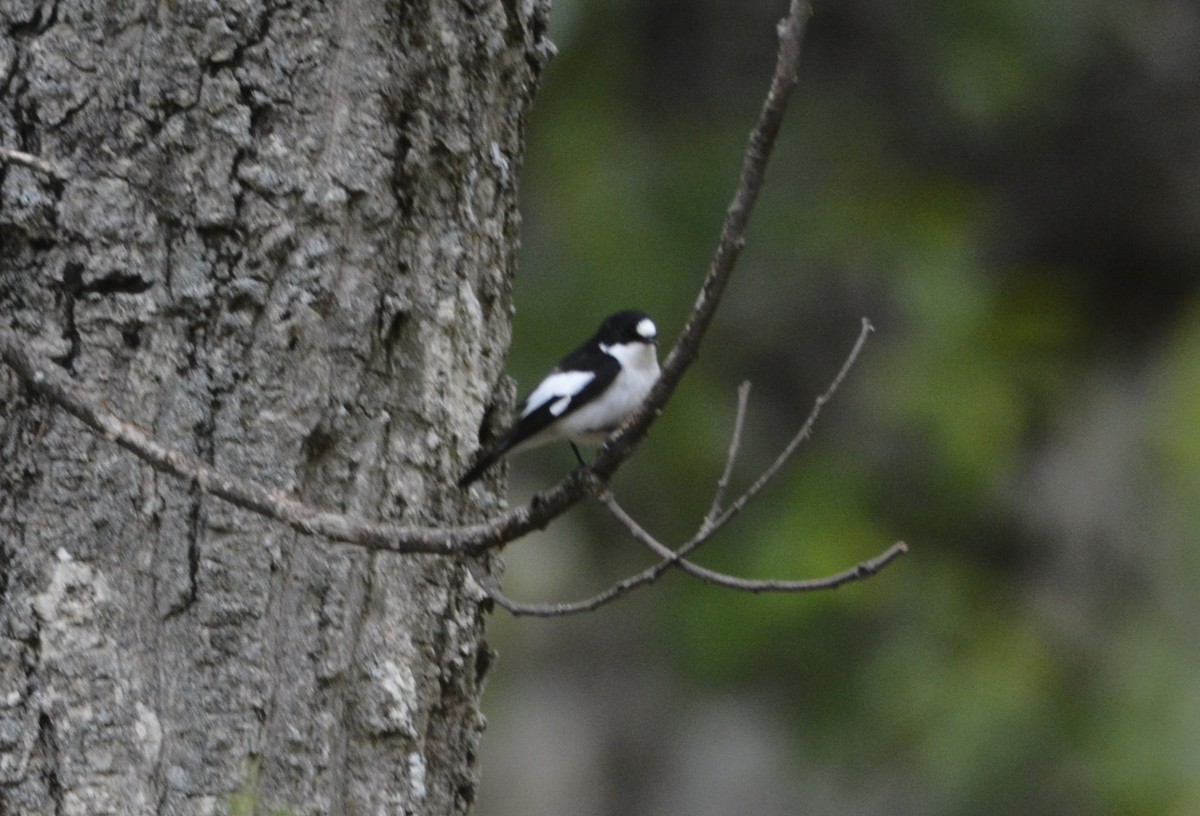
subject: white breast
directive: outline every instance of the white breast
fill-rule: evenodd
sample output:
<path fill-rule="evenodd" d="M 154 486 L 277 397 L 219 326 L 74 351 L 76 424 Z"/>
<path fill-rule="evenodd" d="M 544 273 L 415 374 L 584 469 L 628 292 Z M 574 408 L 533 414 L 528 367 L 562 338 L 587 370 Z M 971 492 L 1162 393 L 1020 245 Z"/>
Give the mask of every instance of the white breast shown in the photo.
<path fill-rule="evenodd" d="M 621 424 L 643 401 L 659 377 L 660 372 L 655 346 L 644 343 L 630 343 L 611 346 L 602 346 L 602 350 L 616 358 L 622 365 L 622 369 L 609 388 L 595 399 L 564 418 L 558 425 L 558 437 L 588 444 L 598 444 Z"/>

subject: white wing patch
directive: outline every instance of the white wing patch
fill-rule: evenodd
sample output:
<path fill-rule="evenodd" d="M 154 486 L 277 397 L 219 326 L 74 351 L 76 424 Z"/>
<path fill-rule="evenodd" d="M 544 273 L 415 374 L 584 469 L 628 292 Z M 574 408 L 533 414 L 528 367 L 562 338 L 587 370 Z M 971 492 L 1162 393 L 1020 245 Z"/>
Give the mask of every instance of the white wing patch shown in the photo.
<path fill-rule="evenodd" d="M 520 415 L 524 418 L 548 403 L 552 403 L 549 412 L 558 417 L 569 406 L 571 399 L 596 377 L 593 372 L 577 371 L 565 371 L 550 374 L 537 386 L 527 399 Z"/>
<path fill-rule="evenodd" d="M 557 416 L 561 415 L 570 403 L 573 397 L 569 396 L 563 396 L 554 402 L 549 406 L 549 410 L 552 415 Z"/>

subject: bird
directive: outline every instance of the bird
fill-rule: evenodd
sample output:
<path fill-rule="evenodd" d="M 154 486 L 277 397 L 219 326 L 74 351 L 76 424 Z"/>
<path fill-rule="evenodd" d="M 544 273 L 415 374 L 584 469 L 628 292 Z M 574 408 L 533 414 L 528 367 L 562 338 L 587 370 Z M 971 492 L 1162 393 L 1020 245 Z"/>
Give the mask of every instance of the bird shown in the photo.
<path fill-rule="evenodd" d="M 575 443 L 598 445 L 641 405 L 660 375 L 657 353 L 658 338 L 656 324 L 645 312 L 630 309 L 618 312 L 606 318 L 593 336 L 561 359 L 521 403 L 515 424 L 480 455 L 472 466 L 458 481 L 459 487 L 466 488 L 504 456 L 562 439 L 568 440 L 582 462 Z"/>

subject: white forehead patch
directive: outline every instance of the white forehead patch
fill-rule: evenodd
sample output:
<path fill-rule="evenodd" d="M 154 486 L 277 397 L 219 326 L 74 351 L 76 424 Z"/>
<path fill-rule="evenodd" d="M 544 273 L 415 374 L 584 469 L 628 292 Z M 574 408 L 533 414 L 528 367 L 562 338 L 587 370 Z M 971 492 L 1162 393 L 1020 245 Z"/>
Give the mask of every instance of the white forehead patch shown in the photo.
<path fill-rule="evenodd" d="M 653 339 L 656 335 L 656 327 L 653 321 L 649 318 L 644 318 L 636 325 L 636 330 L 639 335 L 646 339 Z"/>

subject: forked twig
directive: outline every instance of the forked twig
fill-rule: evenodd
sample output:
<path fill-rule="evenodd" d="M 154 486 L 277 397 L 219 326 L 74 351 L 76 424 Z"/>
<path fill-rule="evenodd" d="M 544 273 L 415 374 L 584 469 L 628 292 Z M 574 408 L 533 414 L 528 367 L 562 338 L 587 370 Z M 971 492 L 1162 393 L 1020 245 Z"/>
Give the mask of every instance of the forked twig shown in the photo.
<path fill-rule="evenodd" d="M 614 584 L 599 593 L 581 600 L 568 602 L 528 603 L 515 600 L 502 591 L 493 577 L 486 574 L 476 562 L 468 562 L 471 574 L 495 604 L 515 616 L 542 617 L 561 617 L 591 612 L 637 589 L 655 583 L 667 570 L 677 566 L 701 579 L 720 586 L 755 593 L 769 592 L 794 593 L 836 589 L 845 584 L 866 579 L 876 574 L 909 550 L 905 542 L 897 542 L 879 555 L 836 574 L 821 578 L 796 581 L 769 580 L 757 581 L 728 576 L 699 566 L 685 560 L 684 556 L 704 541 L 694 538 L 674 552 L 669 550 L 643 530 L 646 537 L 643 543 L 653 542 L 662 559 L 649 567 Z"/>
<path fill-rule="evenodd" d="M 750 381 L 744 381 L 739 385 L 737 409 L 729 447 L 722 473 L 718 480 L 711 504 L 701 523 L 700 532 L 704 533 L 714 526 L 715 521 L 721 510 L 725 493 L 731 480 L 734 464 L 740 448 L 742 430 L 743 430 L 751 385 Z"/>
<path fill-rule="evenodd" d="M 795 580 L 760 580 L 740 578 L 697 565 L 687 559 L 765 487 L 809 435 L 821 410 L 832 398 L 859 357 L 871 330 L 870 323 L 864 320 L 858 337 L 841 368 L 824 392 L 817 397 L 800 430 L 756 482 L 725 511 L 721 511 L 721 498 L 731 478 L 744 424 L 750 383 L 740 385 L 738 408 L 728 454 L 709 509 L 693 537 L 674 551 L 659 541 L 622 508 L 609 489 L 601 489 L 596 498 L 631 535 L 661 559 L 651 566 L 614 584 L 601 592 L 580 601 L 556 603 L 522 603 L 504 594 L 493 580 L 472 569 L 477 581 L 499 606 L 517 616 L 557 617 L 592 611 L 638 588 L 655 582 L 673 566 L 699 579 L 718 586 L 755 593 L 767 592 L 796 593 L 831 589 L 872 576 L 909 550 L 905 542 L 897 542 L 877 556 L 836 574 L 822 578 Z"/>
<path fill-rule="evenodd" d="M 793 456 L 801 443 L 811 436 L 812 430 L 823 408 L 837 391 L 860 355 L 871 332 L 873 327 L 867 318 L 863 318 L 859 335 L 849 354 L 834 379 L 825 391 L 816 398 L 812 409 L 801 427 L 772 463 L 746 491 L 717 516 L 712 526 L 712 531 L 718 530 L 743 509 L 769 482 L 775 475 Z"/>

